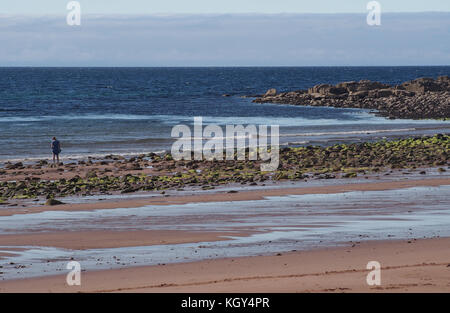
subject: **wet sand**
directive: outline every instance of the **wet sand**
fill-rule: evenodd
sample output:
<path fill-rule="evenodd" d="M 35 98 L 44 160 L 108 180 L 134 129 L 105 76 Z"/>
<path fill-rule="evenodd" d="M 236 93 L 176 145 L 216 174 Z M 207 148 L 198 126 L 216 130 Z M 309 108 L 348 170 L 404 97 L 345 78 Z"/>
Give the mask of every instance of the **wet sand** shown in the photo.
<path fill-rule="evenodd" d="M 14 254 L 8 253 L 6 253 L 0 252 L 0 260 L 1 260 L 5 257 L 9 257 L 14 256 Z"/>
<path fill-rule="evenodd" d="M 450 238 L 417 240 L 448 235 L 448 189 L 450 177 L 435 179 L 416 179 L 330 185 L 310 187 L 249 190 L 236 193 L 217 192 L 197 195 L 136 199 L 45 207 L 30 207 L 26 212 L 19 209 L 4 209 L 1 217 L 0 258 L 4 259 L 0 274 L 0 292 L 29 291 L 48 292 L 120 292 L 290 292 L 443 291 L 450 292 Z M 80 260 L 84 267 L 82 287 L 66 287 L 64 275 L 29 278 L 66 272 L 65 265 L 69 260 Z M 382 286 L 369 288 L 365 282 L 367 262 L 379 261 L 384 269 Z"/>
<path fill-rule="evenodd" d="M 368 242 L 346 247 L 287 253 L 280 255 L 211 260 L 190 263 L 174 264 L 101 271 L 82 272 L 82 285 L 69 287 L 65 282 L 65 275 L 0 282 L 0 292 L 190 292 L 347 292 L 450 292 L 450 238 L 445 238 L 423 240 Z M 368 261 L 378 261 L 381 265 L 381 286 L 367 286 L 366 279 L 369 272 L 366 268 Z"/>
<path fill-rule="evenodd" d="M 183 231 L 171 230 L 137 230 L 133 231 L 67 231 L 36 233 L 5 235 L 0 235 L 0 246 L 32 246 L 51 247 L 78 250 L 111 248 L 141 246 L 160 245 L 206 242 L 225 240 L 224 236 L 242 236 L 242 233 L 206 232 Z"/>
<path fill-rule="evenodd" d="M 377 191 L 397 189 L 424 186 L 433 186 L 450 185 L 450 176 L 443 178 L 417 179 L 373 182 L 367 183 L 350 183 L 334 185 L 326 185 L 310 187 L 288 188 L 282 188 L 272 189 L 268 186 L 266 189 L 250 190 L 245 190 L 234 193 L 221 192 L 207 193 L 201 193 L 192 195 L 163 197 L 165 196 L 133 198 L 123 200 L 107 201 L 98 201 L 94 203 L 89 203 L 67 204 L 55 206 L 32 206 L 23 208 L 13 207 L 0 209 L 0 216 L 10 216 L 16 214 L 26 214 L 50 211 L 85 211 L 105 209 L 124 208 L 131 208 L 149 205 L 167 205 L 191 203 L 230 201 L 242 201 L 259 200 L 269 196 L 297 195 L 314 194 L 325 194 L 342 193 L 352 191 Z"/>

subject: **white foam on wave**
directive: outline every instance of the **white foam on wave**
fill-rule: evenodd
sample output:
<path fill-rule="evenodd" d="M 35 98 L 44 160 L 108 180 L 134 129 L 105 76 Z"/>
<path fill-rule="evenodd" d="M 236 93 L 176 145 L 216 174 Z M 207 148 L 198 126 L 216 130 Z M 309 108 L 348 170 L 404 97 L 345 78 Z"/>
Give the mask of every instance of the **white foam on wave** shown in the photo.
<path fill-rule="evenodd" d="M 330 132 L 324 132 L 304 133 L 282 134 L 280 134 L 280 136 L 285 137 L 303 137 L 318 136 L 339 135 L 348 135 L 369 134 L 385 133 L 396 132 L 402 132 L 415 131 L 418 129 L 414 128 L 405 128 L 401 129 L 391 129 L 369 130 L 348 131 Z"/>
<path fill-rule="evenodd" d="M 94 153 L 72 154 L 67 154 L 60 157 L 63 162 L 66 160 L 78 160 L 87 159 L 88 157 L 95 158 L 103 158 L 108 155 L 113 155 L 117 156 L 130 157 L 136 156 L 142 154 L 146 154 L 153 153 L 161 155 L 167 152 L 167 150 L 158 150 L 154 151 L 145 151 L 123 152 L 112 152 Z M 0 159 L 0 162 L 13 162 L 11 163 L 18 162 L 27 161 L 50 160 L 52 156 L 46 155 L 37 156 L 20 158 Z"/>
<path fill-rule="evenodd" d="M 57 116 L 59 115 L 36 116 L 24 117 L 16 116 L 4 117 L 0 117 L 0 122 L 36 122 L 58 120 L 145 120 L 152 119 L 154 120 L 160 118 L 160 116 L 139 115 L 125 114 L 83 114 L 77 115 L 71 114 L 73 115 L 65 115 Z"/>
<path fill-rule="evenodd" d="M 390 120 L 383 117 L 376 116 L 365 111 L 343 113 L 350 118 L 348 119 L 321 118 L 295 117 L 257 116 L 236 116 L 232 117 L 216 116 L 202 116 L 204 124 L 233 125 L 246 125 L 250 124 L 257 125 L 301 126 L 347 125 L 366 124 L 450 124 L 450 121 L 434 120 L 414 120 L 402 119 Z M 125 121 L 138 120 L 146 120 L 158 122 L 169 125 L 175 125 L 179 123 L 186 124 L 193 124 L 194 116 L 176 115 L 150 115 L 128 114 L 117 114 L 81 114 L 77 115 L 73 114 L 57 116 L 57 115 L 21 117 L 22 116 L 14 116 L 0 117 L 0 122 L 14 123 L 52 121 L 57 120 L 121 120 Z"/>

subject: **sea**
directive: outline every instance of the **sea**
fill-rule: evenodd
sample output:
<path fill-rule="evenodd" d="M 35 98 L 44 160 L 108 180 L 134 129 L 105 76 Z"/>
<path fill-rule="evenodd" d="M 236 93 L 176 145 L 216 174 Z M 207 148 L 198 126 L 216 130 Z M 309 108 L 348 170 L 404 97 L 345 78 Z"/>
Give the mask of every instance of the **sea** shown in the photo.
<path fill-rule="evenodd" d="M 355 81 L 366 79 L 391 84 L 396 84 L 421 77 L 436 77 L 450 74 L 450 66 L 417 67 L 239 67 L 157 68 L 0 68 L 0 160 L 4 162 L 17 160 L 49 158 L 51 153 L 50 144 L 52 136 L 56 136 L 61 142 L 63 159 L 72 159 L 101 156 L 112 154 L 131 155 L 143 153 L 170 151 L 173 141 L 172 130 L 175 125 L 185 125 L 192 127 L 195 117 L 202 117 L 204 125 L 280 125 L 280 144 L 284 146 L 327 145 L 338 143 L 418 136 L 450 132 L 450 122 L 439 120 L 417 120 L 389 119 L 378 116 L 369 110 L 252 103 L 252 96 L 265 93 L 269 88 L 275 88 L 279 91 L 289 91 L 308 88 L 321 83 L 335 84 L 344 81 Z"/>

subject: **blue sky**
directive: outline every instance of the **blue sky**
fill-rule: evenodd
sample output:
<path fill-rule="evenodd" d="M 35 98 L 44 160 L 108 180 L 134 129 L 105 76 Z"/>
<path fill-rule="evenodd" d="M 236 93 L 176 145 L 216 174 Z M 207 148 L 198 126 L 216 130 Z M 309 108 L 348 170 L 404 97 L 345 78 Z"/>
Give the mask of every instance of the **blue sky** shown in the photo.
<path fill-rule="evenodd" d="M 250 12 L 257 13 L 360 13 L 365 12 L 368 0 L 261 0 L 79 0 L 85 13 L 106 14 L 144 14 L 167 13 L 190 13 L 194 14 L 205 13 L 246 13 Z M 70 0 L 0 0 L 0 14 L 64 14 L 66 5 Z M 450 11 L 450 0 L 380 0 L 384 12 L 395 12 Z"/>

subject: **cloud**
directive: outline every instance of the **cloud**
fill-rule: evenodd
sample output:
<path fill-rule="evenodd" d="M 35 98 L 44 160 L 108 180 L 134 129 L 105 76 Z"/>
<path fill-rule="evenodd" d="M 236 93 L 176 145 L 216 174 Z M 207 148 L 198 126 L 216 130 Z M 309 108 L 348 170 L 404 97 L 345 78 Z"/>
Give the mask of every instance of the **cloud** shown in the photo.
<path fill-rule="evenodd" d="M 269 15 L 257 14 L 138 16 L 82 16 L 82 25 L 77 28 L 66 25 L 65 16 L 30 17 L 0 16 L 0 65 L 5 66 L 253 66 L 364 65 L 450 65 L 450 13 L 392 13 L 382 15 L 382 25 L 378 27 L 368 27 L 365 14 L 283 14 Z"/>

